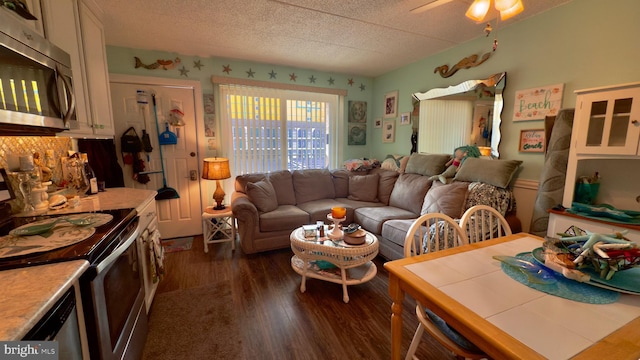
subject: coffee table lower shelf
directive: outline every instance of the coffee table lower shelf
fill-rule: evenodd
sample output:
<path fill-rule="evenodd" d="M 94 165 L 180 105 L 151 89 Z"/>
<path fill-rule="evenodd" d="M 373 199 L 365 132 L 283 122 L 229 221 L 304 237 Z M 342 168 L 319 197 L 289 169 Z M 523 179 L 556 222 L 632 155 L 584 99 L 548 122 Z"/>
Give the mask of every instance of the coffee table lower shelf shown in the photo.
<path fill-rule="evenodd" d="M 305 260 L 295 255 L 291 259 L 291 265 L 293 270 L 302 276 L 300 291 L 304 293 L 306 290 L 306 277 L 313 278 L 338 284 L 342 284 L 343 290 L 343 301 L 348 304 L 349 298 L 347 288 L 348 285 L 354 285 L 361 284 L 370 280 L 377 274 L 377 267 L 371 260 L 365 263 L 351 268 L 339 267 L 324 269 L 319 268 L 315 260 Z"/>

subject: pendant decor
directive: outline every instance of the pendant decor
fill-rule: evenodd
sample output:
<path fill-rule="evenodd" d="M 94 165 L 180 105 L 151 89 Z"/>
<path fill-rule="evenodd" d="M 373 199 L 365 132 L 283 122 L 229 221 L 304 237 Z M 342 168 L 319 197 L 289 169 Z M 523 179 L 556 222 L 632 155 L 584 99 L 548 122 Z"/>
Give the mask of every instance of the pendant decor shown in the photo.
<path fill-rule="evenodd" d="M 443 78 L 447 78 L 455 74 L 458 70 L 463 69 L 467 69 L 478 66 L 488 60 L 491 55 L 491 52 L 487 52 L 479 59 L 478 55 L 476 54 L 470 56 L 462 59 L 450 69 L 448 65 L 443 65 L 435 68 L 434 73 L 438 72 Z"/>

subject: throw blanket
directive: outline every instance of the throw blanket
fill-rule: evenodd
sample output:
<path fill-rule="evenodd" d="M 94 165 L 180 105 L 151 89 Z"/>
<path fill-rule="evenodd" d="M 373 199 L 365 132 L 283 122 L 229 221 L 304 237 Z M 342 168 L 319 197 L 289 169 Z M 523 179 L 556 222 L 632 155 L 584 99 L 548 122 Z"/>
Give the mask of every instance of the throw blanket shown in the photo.
<path fill-rule="evenodd" d="M 474 182 L 469 184 L 467 196 L 465 203 L 464 210 L 468 209 L 476 205 L 487 205 L 499 211 L 504 216 L 505 214 L 516 210 L 515 197 L 512 190 L 498 187 L 489 184 L 478 182 Z M 441 250 L 445 247 L 441 246 L 439 249 L 435 249 L 435 239 L 438 234 L 442 240 L 446 236 L 448 247 L 458 246 L 454 242 L 453 231 L 450 230 L 446 235 L 444 234 L 445 222 L 441 221 L 435 224 L 432 224 L 429 230 L 425 235 L 422 241 L 423 252 Z M 492 228 L 487 231 L 495 231 L 496 227 Z M 456 222 L 459 224 L 460 220 L 456 218 Z M 487 225 L 485 228 L 489 228 Z"/>
<path fill-rule="evenodd" d="M 345 168 L 350 171 L 366 171 L 375 168 L 380 167 L 380 162 L 375 159 L 351 159 L 344 162 Z"/>

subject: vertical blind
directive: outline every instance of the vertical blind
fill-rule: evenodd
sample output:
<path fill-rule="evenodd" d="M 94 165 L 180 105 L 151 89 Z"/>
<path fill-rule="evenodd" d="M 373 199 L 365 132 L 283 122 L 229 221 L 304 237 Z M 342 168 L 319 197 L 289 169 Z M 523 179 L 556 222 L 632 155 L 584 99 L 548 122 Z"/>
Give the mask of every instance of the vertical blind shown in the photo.
<path fill-rule="evenodd" d="M 337 132 L 339 95 L 334 95 L 229 84 L 220 86 L 222 110 L 220 116 L 222 123 L 222 138 L 225 143 L 233 173 L 238 174 L 261 172 L 269 172 L 286 169 L 333 168 L 337 166 L 338 150 L 339 144 Z"/>
<path fill-rule="evenodd" d="M 418 151 L 426 153 L 442 153 L 442 149 L 450 149 L 451 153 L 458 147 L 469 144 L 470 139 L 472 122 L 468 119 L 472 119 L 473 111 L 473 103 L 469 101 L 433 100 L 424 100 L 420 102 L 419 132 Z M 446 119 L 446 121 L 441 121 L 441 119 Z M 440 119 L 435 122 L 434 119 Z"/>

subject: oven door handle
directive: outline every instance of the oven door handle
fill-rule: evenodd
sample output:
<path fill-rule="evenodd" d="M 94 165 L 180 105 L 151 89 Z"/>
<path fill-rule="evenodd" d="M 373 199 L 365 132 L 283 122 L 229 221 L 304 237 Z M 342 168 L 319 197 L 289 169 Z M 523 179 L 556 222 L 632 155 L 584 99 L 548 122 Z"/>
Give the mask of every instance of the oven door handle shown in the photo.
<path fill-rule="evenodd" d="M 99 274 L 103 271 L 111 266 L 111 264 L 115 262 L 117 258 L 125 252 L 138 237 L 140 233 L 139 228 L 135 228 L 137 229 L 129 236 L 129 238 L 120 243 L 116 249 L 102 261 L 96 266 L 96 273 Z"/>

